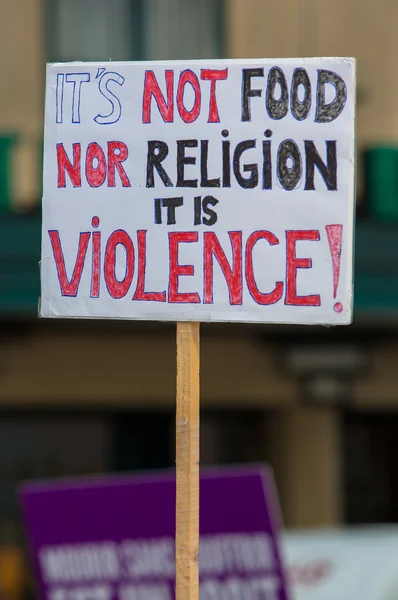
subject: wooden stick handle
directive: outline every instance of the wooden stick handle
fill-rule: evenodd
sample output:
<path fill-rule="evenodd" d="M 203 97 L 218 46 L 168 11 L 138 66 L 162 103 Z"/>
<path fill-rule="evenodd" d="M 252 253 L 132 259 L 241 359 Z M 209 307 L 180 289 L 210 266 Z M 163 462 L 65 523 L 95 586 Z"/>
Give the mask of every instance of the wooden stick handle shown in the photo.
<path fill-rule="evenodd" d="M 177 382 L 176 405 L 176 600 L 197 600 L 199 596 L 199 446 L 200 439 L 199 394 L 199 369 L 200 359 L 199 355 L 200 345 L 199 323 L 184 323 L 177 323 Z"/>

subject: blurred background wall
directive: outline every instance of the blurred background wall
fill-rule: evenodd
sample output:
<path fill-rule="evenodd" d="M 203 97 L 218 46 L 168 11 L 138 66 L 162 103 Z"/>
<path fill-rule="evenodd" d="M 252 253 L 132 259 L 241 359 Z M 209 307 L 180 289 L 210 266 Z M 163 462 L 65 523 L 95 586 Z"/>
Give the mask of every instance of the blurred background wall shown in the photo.
<path fill-rule="evenodd" d="M 202 464 L 270 460 L 275 470 L 284 518 L 287 527 L 312 527 L 335 524 L 398 521 L 398 480 L 394 467 L 398 458 L 398 185 L 395 176 L 398 152 L 398 79 L 394 75 L 398 49 L 398 3 L 386 0 L 289 0 L 0 0 L 1 87 L 0 102 L 0 509 L 0 567 L 7 597 L 22 597 L 24 571 L 19 566 L 22 538 L 15 488 L 21 479 L 123 470 L 171 467 L 174 462 L 175 329 L 170 325 L 127 323 L 42 322 L 36 318 L 39 289 L 41 178 L 45 62 L 50 61 L 236 57 L 355 56 L 358 61 L 358 104 L 357 127 L 358 151 L 355 325 L 339 330 L 241 326 L 202 326 Z"/>

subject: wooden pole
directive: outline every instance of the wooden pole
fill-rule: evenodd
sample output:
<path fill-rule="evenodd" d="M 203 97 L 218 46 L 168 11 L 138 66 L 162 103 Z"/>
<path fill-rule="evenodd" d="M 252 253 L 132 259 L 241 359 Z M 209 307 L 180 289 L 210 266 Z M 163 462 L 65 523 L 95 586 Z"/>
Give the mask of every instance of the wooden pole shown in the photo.
<path fill-rule="evenodd" d="M 176 400 L 176 600 L 197 600 L 199 596 L 199 447 L 200 438 L 199 393 L 200 335 L 199 323 L 190 323 L 182 322 L 177 324 L 177 377 Z"/>

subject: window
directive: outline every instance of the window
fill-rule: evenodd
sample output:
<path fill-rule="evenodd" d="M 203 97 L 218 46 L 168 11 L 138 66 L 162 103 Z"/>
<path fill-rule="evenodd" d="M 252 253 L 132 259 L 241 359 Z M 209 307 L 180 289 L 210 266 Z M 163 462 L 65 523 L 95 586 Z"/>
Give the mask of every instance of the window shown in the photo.
<path fill-rule="evenodd" d="M 131 0 L 48 0 L 49 57 L 51 61 L 67 62 L 77 60 L 89 61 L 128 60 L 133 58 L 134 48 L 132 44 L 133 24 L 132 4 Z"/>
<path fill-rule="evenodd" d="M 151 60 L 215 58 L 222 54 L 222 0 L 47 0 L 48 26 L 48 58 L 52 61 L 71 61 L 75 60 L 94 61 L 117 60 L 135 60 L 144 59 Z"/>
<path fill-rule="evenodd" d="M 354 412 L 346 414 L 344 432 L 344 449 L 343 462 L 345 474 L 344 488 L 345 504 L 345 521 L 349 525 L 398 522 L 398 483 L 396 475 L 396 467 L 398 456 L 398 414 L 359 413 Z"/>
<path fill-rule="evenodd" d="M 219 0 L 160 0 L 145 0 L 144 5 L 143 18 L 145 35 L 143 39 L 143 58 L 150 60 L 162 60 L 208 58 L 214 58 L 222 55 L 221 24 L 221 5 Z"/>

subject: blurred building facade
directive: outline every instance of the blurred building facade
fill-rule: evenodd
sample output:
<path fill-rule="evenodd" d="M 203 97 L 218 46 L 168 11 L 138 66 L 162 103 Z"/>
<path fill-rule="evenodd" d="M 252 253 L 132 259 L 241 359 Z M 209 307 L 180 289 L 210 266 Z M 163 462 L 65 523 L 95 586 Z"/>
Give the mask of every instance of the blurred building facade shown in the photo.
<path fill-rule="evenodd" d="M 159 0 L 67 0 L 1 0 L 0 32 L 7 59 L 2 63 L 1 74 L 5 90 L 0 99 L 0 126 L 1 138 L 11 138 L 10 203 L 17 208 L 34 205 L 40 197 L 44 82 L 45 63 L 49 61 L 147 59 L 233 57 L 355 56 L 358 60 L 358 152 L 375 143 L 395 143 L 398 137 L 398 117 L 396 109 L 398 85 L 392 75 L 398 50 L 395 34 L 398 7 L 387 0 L 372 0 L 364 4 L 358 0 L 336 0 L 331 11 L 327 0 L 285 0 L 275 3 L 264 0 L 203 0 L 199 3 L 170 0 L 163 2 Z M 360 197 L 362 193 L 362 176 L 358 180 Z M 0 145 L 0 151 L 6 152 L 6 142 Z"/>
<path fill-rule="evenodd" d="M 398 6 L 386 0 L 336 0 L 332 6 L 324 0 L 199 0 L 0 0 L 0 36 L 4 49 L 0 70 L 4 84 L 0 100 L 0 163 L 9 165 L 0 192 L 0 403 L 3 408 L 4 439 L 14 442 L 15 467 L 1 466 L 10 489 L 19 477 L 101 471 L 108 468 L 147 468 L 173 465 L 173 419 L 175 384 L 175 332 L 170 325 L 43 323 L 36 318 L 40 245 L 40 213 L 44 75 L 46 61 L 220 57 L 355 56 L 358 60 L 358 158 L 369 145 L 398 143 L 398 82 L 392 75 L 398 50 L 395 28 Z M 386 463 L 395 456 L 394 436 L 398 429 L 396 415 L 398 406 L 398 339 L 395 335 L 398 311 L 397 227 L 393 221 L 381 222 L 370 216 L 358 221 L 356 283 L 356 323 L 343 331 L 228 326 L 202 327 L 202 463 L 270 460 L 274 466 L 286 526 L 295 527 L 327 526 L 360 519 L 361 500 L 369 493 L 369 507 L 362 519 L 393 518 L 389 494 L 398 500 Z M 82 455 L 62 459 L 62 439 L 71 439 Z M 41 466 L 46 457 L 33 459 L 37 439 L 54 463 Z M 358 211 L 366 195 L 362 168 L 358 174 Z M 291 353 L 305 344 L 311 352 L 299 365 Z M 378 420 L 379 434 L 370 434 L 369 423 Z M 388 416 L 390 443 L 386 446 L 386 425 L 381 412 Z M 367 466 L 380 478 L 367 477 Z M 326 359 L 317 363 L 325 345 Z M 51 441 L 51 431 L 64 431 Z M 364 475 L 352 463 L 363 465 Z M 98 449 L 90 456 L 89 445 Z"/>

